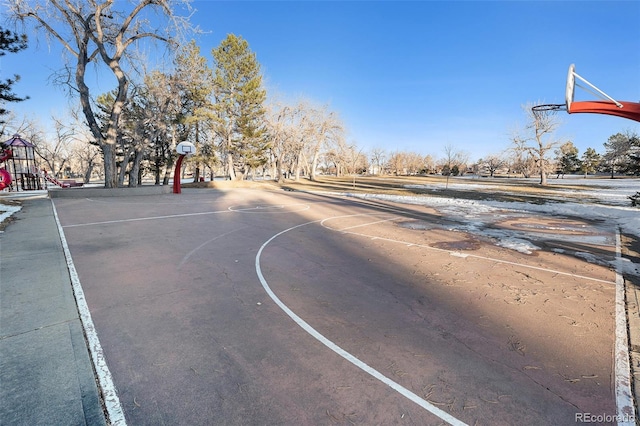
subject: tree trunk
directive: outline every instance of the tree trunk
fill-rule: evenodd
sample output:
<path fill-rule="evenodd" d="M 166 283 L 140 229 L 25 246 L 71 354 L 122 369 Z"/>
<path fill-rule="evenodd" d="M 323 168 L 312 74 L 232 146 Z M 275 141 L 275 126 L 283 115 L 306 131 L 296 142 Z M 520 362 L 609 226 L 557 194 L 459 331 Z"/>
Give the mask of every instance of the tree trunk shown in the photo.
<path fill-rule="evenodd" d="M 117 188 L 116 158 L 116 152 L 115 145 L 109 144 L 103 144 L 101 147 L 103 154 L 104 166 L 105 184 L 105 188 Z"/>
<path fill-rule="evenodd" d="M 194 174 L 194 178 L 193 182 L 195 183 L 199 182 L 200 174 L 200 164 L 199 161 L 196 165 Z"/>
<path fill-rule="evenodd" d="M 314 151 L 314 152 L 312 160 L 310 173 L 309 173 L 311 182 L 316 180 L 316 172 L 319 154 L 319 151 Z"/>
<path fill-rule="evenodd" d="M 86 170 L 84 176 L 83 181 L 86 185 L 87 184 L 90 182 L 90 179 L 94 165 L 93 166 L 93 162 L 89 162 Z"/>
<path fill-rule="evenodd" d="M 139 174 L 140 176 L 140 168 L 141 162 L 143 158 L 143 150 L 136 150 L 133 163 L 131 169 L 129 173 L 129 178 L 128 187 L 136 187 L 140 185 Z"/>
<path fill-rule="evenodd" d="M 540 172 L 540 185 L 545 186 L 547 185 L 547 178 L 546 173 L 543 168 Z"/>
<path fill-rule="evenodd" d="M 131 151 L 127 152 L 126 152 L 123 158 L 118 175 L 118 187 L 123 187 L 124 185 L 124 179 L 127 174 L 127 171 L 132 152 Z"/>
<path fill-rule="evenodd" d="M 276 175 L 276 180 L 279 184 L 284 182 L 284 177 L 282 171 L 283 160 L 279 157 L 280 158 L 276 158 L 276 170 L 277 168 Z"/>
<path fill-rule="evenodd" d="M 299 181 L 300 177 L 301 163 L 301 153 L 298 153 L 298 155 L 296 155 L 295 165 L 294 178 L 295 181 Z"/>
<path fill-rule="evenodd" d="M 235 174 L 233 158 L 232 154 L 228 153 L 227 154 L 227 172 L 229 177 L 232 181 L 236 180 L 236 174 Z"/>

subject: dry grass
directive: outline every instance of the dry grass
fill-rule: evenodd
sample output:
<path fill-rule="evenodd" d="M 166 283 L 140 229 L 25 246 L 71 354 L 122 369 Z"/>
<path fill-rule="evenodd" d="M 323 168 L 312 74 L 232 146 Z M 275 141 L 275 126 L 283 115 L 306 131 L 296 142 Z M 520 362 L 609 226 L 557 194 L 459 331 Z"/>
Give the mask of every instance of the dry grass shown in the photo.
<path fill-rule="evenodd" d="M 210 188 L 224 190 L 239 188 L 260 189 L 277 189 L 280 187 L 276 182 L 267 180 L 263 181 L 256 181 L 244 180 L 232 181 L 226 180 L 224 181 L 215 181 L 183 183 L 181 185 L 182 188 Z"/>
<path fill-rule="evenodd" d="M 305 191 L 322 191 L 368 193 L 413 196 L 417 195 L 439 197 L 481 200 L 514 201 L 543 204 L 551 200 L 555 202 L 562 201 L 575 201 L 576 195 L 567 194 L 566 190 L 583 191 L 586 187 L 553 184 L 553 187 L 545 187 L 527 182 L 505 179 L 470 179 L 460 180 L 453 178 L 449 181 L 450 186 L 445 189 L 446 177 L 438 176 L 404 176 L 366 177 L 360 176 L 354 177 L 334 177 L 324 176 L 314 181 L 305 178 L 298 181 L 288 180 L 280 184 L 272 181 L 264 182 L 255 182 L 255 184 L 267 184 L 288 190 Z M 407 188 L 406 185 L 434 185 L 430 188 Z M 456 183 L 465 183 L 464 189 L 454 187 Z M 484 185 L 476 190 L 469 187 L 475 184 Z M 584 201 L 584 195 L 579 198 Z"/>

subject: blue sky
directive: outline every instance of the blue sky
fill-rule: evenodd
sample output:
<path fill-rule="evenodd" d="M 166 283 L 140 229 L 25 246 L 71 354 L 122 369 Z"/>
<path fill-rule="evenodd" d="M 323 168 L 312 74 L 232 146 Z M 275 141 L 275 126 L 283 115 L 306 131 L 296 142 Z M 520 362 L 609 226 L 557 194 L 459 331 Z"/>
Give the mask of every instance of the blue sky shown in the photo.
<path fill-rule="evenodd" d="M 339 112 L 348 130 L 348 140 L 361 147 L 413 151 L 442 158 L 445 144 L 468 152 L 473 160 L 503 151 L 510 146 L 510 135 L 526 123 L 522 105 L 532 102 L 563 103 L 567 68 L 574 62 L 578 73 L 616 99 L 640 102 L 640 1 L 589 1 L 481 1 L 345 2 L 337 1 L 227 2 L 196 0 L 192 22 L 206 32 L 196 38 L 203 55 L 211 60 L 210 52 L 231 32 L 246 39 L 260 61 L 268 93 L 293 100 L 301 96 Z M 30 100 L 13 106 L 17 113 L 37 114 L 44 120 L 67 107 L 62 90 L 48 85 L 48 75 L 61 65 L 59 53 L 32 42 L 29 51 L 3 56 L 0 70 L 4 79 L 17 71 L 23 78 L 14 91 L 32 96 Z M 588 146 L 604 153 L 603 143 L 614 133 L 630 130 L 640 133 L 640 123 L 616 117 L 591 114 L 560 114 L 561 124 L 554 137 L 573 141 L 582 153 Z M 576 100 L 596 99 L 594 95 L 577 88 Z"/>

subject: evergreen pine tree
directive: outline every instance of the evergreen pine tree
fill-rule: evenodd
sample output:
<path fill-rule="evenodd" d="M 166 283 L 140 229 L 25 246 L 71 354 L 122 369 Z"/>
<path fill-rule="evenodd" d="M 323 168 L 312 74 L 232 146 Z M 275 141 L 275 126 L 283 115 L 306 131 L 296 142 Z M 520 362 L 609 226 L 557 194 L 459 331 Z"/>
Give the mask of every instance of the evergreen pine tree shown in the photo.
<path fill-rule="evenodd" d="M 215 102 L 213 108 L 216 133 L 220 141 L 223 154 L 226 158 L 227 173 L 232 180 L 236 180 L 236 169 L 243 173 L 247 173 L 247 167 L 254 166 L 265 161 L 267 145 L 265 141 L 264 122 L 266 91 L 262 86 L 262 75 L 255 53 L 251 52 L 247 41 L 230 33 L 218 48 L 211 50 L 215 65 L 214 78 L 214 96 Z"/>
<path fill-rule="evenodd" d="M 27 46 L 27 35 L 18 35 L 9 30 L 5 30 L 0 27 L 0 57 L 5 55 L 6 52 L 15 53 L 26 48 Z M 5 79 L 4 81 L 0 81 L 0 105 L 2 105 L 8 102 L 19 102 L 29 98 L 21 98 L 12 92 L 12 85 L 19 81 L 20 77 L 19 75 L 14 75 L 13 79 Z M 0 117 L 4 115 L 8 112 L 4 107 L 0 106 L 0 113 Z M 1 118 L 0 123 L 2 123 Z"/>

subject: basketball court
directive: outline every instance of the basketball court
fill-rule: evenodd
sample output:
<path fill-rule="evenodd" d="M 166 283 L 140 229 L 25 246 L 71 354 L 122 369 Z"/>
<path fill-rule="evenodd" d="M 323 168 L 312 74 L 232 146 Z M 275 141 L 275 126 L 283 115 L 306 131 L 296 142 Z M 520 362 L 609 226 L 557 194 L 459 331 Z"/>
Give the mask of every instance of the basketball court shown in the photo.
<path fill-rule="evenodd" d="M 571 424 L 596 415 L 612 424 L 620 420 L 619 382 L 630 379 L 617 361 L 617 273 L 604 264 L 617 258 L 615 229 L 579 218 L 524 213 L 490 224 L 497 229 L 527 229 L 542 248 L 531 255 L 502 247 L 472 232 L 452 231 L 451 219 L 430 207 L 308 193 L 238 189 L 226 191 L 183 189 L 182 194 L 84 199 L 54 199 L 54 203 L 122 409 L 129 424 L 537 424 Z M 589 253 L 605 262 L 591 263 L 575 253 Z"/>

